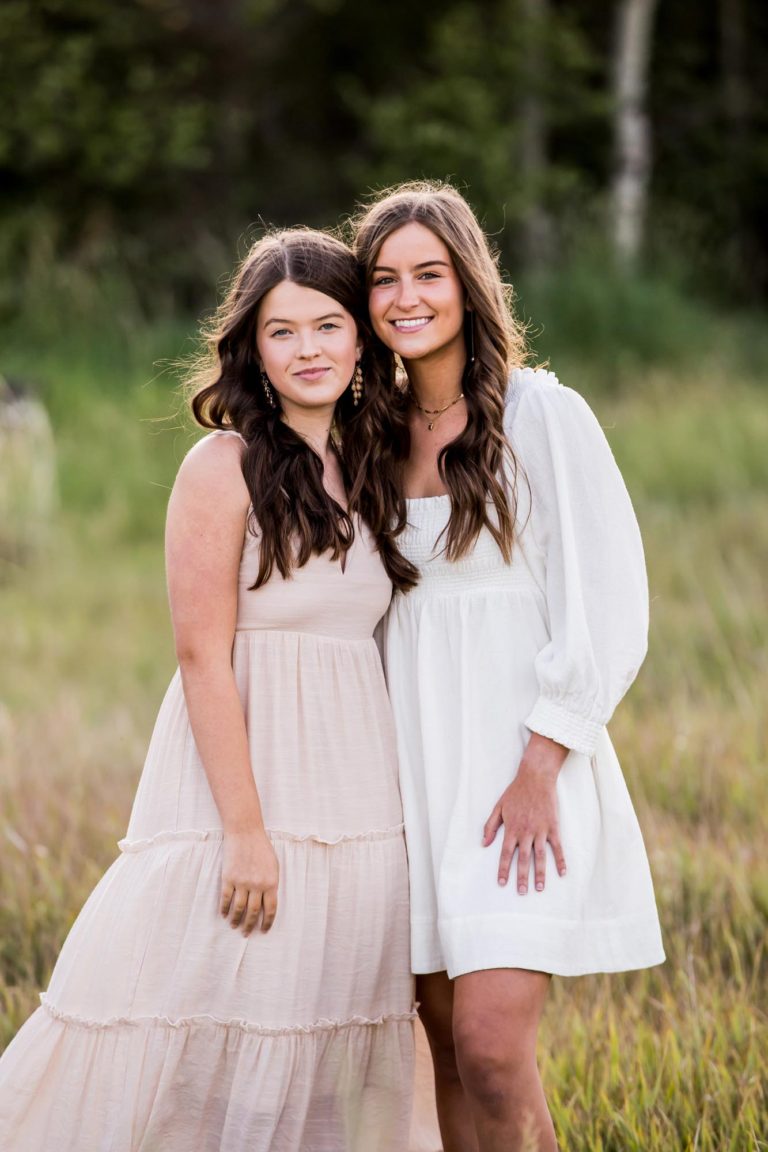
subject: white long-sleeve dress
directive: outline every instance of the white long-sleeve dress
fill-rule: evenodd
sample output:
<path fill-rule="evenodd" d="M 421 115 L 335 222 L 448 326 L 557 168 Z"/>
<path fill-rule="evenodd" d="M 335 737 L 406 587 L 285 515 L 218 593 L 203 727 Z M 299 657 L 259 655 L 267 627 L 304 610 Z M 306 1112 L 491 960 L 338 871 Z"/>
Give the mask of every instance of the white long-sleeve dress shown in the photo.
<path fill-rule="evenodd" d="M 648 596 L 642 543 L 630 499 L 601 428 L 585 401 L 544 371 L 522 370 L 512 375 L 504 425 L 519 465 L 516 540 L 512 563 L 507 565 L 486 528 L 469 555 L 453 563 L 446 559 L 440 537 L 451 513 L 449 496 L 408 500 L 408 525 L 398 543 L 422 573 L 418 588 L 393 600 L 382 633 L 389 690 L 395 713 L 410 873 L 412 966 L 416 974 L 447 970 L 449 976 L 495 967 L 517 967 L 564 975 L 635 969 L 660 963 L 664 957 L 649 865 L 633 806 L 605 726 L 642 664 L 647 644 Z M 546 889 L 517 894 L 515 857 L 509 885 L 500 887 L 497 876 L 503 829 L 489 848 L 482 845 L 483 827 L 494 806 L 515 775 L 531 732 L 544 734 L 571 749 L 557 780 L 559 823 L 568 872 L 559 878 L 548 844 Z"/>

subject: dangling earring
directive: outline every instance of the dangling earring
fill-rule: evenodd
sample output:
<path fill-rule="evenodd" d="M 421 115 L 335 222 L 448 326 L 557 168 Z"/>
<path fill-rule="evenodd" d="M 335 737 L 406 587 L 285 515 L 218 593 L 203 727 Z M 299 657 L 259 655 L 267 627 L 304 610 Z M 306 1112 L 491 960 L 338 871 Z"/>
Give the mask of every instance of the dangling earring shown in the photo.
<path fill-rule="evenodd" d="M 363 377 L 360 363 L 358 360 L 351 383 L 351 388 L 354 406 L 357 407 L 363 394 Z"/>
<path fill-rule="evenodd" d="M 270 408 L 275 409 L 276 407 L 276 401 L 272 387 L 266 372 L 262 369 L 260 373 L 260 377 L 265 396 L 268 404 Z"/>
<path fill-rule="evenodd" d="M 474 311 L 468 309 L 469 321 L 469 353 L 468 364 L 470 365 L 474 363 L 475 359 L 474 336 Z"/>

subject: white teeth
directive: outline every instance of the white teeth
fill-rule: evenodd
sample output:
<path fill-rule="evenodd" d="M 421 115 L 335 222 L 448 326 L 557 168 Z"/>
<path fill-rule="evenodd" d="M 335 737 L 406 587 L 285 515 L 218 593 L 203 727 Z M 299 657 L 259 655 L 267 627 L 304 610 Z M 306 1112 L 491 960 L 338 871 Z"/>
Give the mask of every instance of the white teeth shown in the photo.
<path fill-rule="evenodd" d="M 427 323 L 428 323 L 431 317 L 421 317 L 423 318 L 407 319 L 403 319 L 395 320 L 394 323 L 397 328 L 412 328 L 422 326 Z"/>

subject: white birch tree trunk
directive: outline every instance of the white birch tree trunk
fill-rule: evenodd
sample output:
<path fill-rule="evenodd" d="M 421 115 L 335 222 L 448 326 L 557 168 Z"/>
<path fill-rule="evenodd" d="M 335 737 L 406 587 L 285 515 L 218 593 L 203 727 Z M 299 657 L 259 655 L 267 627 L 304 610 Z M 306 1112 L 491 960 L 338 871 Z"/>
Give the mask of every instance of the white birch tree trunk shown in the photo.
<path fill-rule="evenodd" d="M 653 20 L 658 0 L 619 0 L 617 11 L 613 77 L 615 163 L 612 192 L 612 241 L 617 258 L 624 265 L 633 265 L 641 251 L 644 235 L 651 167 L 651 127 L 645 104 L 651 56 Z"/>

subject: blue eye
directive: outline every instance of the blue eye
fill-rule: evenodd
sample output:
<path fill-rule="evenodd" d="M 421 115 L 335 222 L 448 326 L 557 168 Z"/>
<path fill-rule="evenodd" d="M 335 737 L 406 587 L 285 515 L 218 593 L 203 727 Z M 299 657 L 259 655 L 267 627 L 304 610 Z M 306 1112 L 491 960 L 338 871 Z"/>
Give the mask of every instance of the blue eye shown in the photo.
<path fill-rule="evenodd" d="M 280 336 L 284 334 L 289 333 L 289 329 L 283 328 L 274 330 L 269 334 L 273 337 Z"/>
<path fill-rule="evenodd" d="M 373 287 L 384 286 L 392 282 L 393 282 L 393 277 L 383 276 L 378 278 L 373 281 Z"/>
<path fill-rule="evenodd" d="M 337 330 L 340 326 L 332 322 L 326 322 L 321 325 L 321 330 Z"/>

